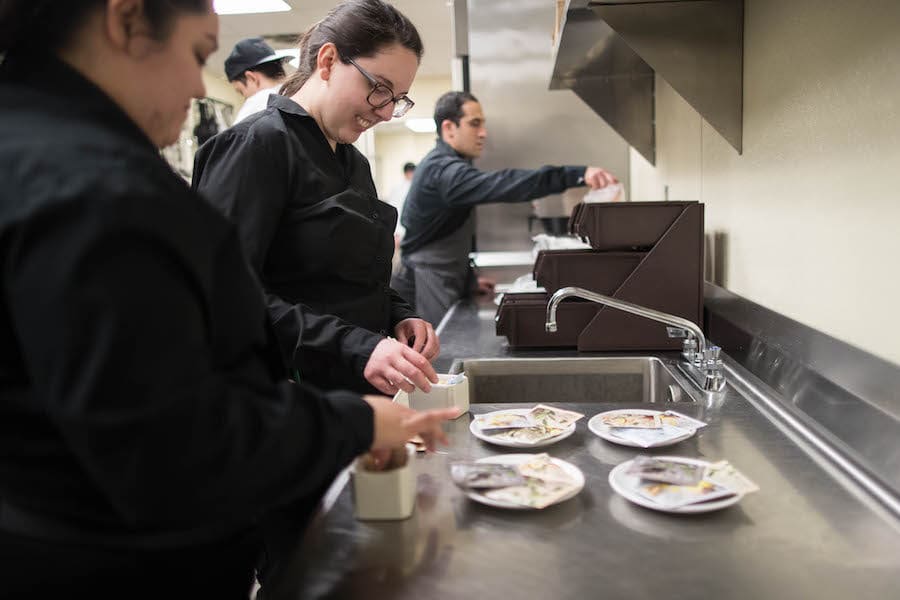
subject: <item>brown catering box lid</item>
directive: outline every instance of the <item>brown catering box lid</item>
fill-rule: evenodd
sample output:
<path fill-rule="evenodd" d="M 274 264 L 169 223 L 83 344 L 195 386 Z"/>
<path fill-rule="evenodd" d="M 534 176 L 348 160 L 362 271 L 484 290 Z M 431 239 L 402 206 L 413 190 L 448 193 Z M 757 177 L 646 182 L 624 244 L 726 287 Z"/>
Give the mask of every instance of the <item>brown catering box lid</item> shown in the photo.
<path fill-rule="evenodd" d="M 496 334 L 508 337 L 510 346 L 521 347 L 575 347 L 580 333 L 593 318 L 600 306 L 596 304 L 577 300 L 561 303 L 557 308 L 558 332 L 550 333 L 545 331 L 546 310 L 550 295 L 543 293 L 516 293 L 504 295 L 496 315 Z"/>
<path fill-rule="evenodd" d="M 694 201 L 668 201 L 658 202 L 581 203 L 574 208 L 569 223 L 569 230 L 572 234 L 588 240 L 592 248 L 599 250 L 615 250 L 644 249 L 652 247 L 678 218 L 687 205 L 698 204 Z"/>
<path fill-rule="evenodd" d="M 646 253 L 641 252 L 609 252 L 581 249 L 567 249 L 563 250 L 544 250 L 539 252 L 535 262 L 534 275 L 537 284 L 551 294 L 562 287 L 575 286 L 606 295 L 612 295 L 641 262 Z"/>

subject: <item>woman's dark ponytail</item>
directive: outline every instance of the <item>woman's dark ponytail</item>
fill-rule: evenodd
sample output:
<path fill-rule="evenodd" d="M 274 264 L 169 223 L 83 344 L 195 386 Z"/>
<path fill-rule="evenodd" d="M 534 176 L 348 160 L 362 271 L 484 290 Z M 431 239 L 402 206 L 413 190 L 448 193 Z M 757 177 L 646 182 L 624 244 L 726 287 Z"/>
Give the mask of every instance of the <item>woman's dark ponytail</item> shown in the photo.
<path fill-rule="evenodd" d="M 330 42 L 335 45 L 342 61 L 373 55 L 386 46 L 396 43 L 412 51 L 420 61 L 424 50 L 422 42 L 417 30 L 410 20 L 391 5 L 381 0 L 346 0 L 329 12 L 327 16 L 304 33 L 298 41 L 300 53 L 298 70 L 289 77 L 280 89 L 281 95 L 292 96 L 301 88 L 315 71 L 319 51 L 323 45 Z"/>

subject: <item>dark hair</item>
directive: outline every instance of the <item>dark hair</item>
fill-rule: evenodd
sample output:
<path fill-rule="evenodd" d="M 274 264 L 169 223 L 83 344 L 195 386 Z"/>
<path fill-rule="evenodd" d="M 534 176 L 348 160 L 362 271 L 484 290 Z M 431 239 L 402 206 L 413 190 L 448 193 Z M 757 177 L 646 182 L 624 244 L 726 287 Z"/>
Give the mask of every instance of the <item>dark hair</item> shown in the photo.
<path fill-rule="evenodd" d="M 381 0 L 346 0 L 329 12 L 326 17 L 309 29 L 298 41 L 300 53 L 298 70 L 290 76 L 280 90 L 281 95 L 292 96 L 301 88 L 315 71 L 318 53 L 323 45 L 330 42 L 335 45 L 342 61 L 347 63 L 349 59 L 372 56 L 386 46 L 397 43 L 413 52 L 420 61 L 424 51 L 422 42 L 417 30 L 410 20 L 392 6 Z"/>
<path fill-rule="evenodd" d="M 444 94 L 437 100 L 434 113 L 434 119 L 439 137 L 443 120 L 449 120 L 459 126 L 463 113 L 463 105 L 468 101 L 478 102 L 477 98 L 469 92 L 459 91 L 452 91 Z"/>
<path fill-rule="evenodd" d="M 55 51 L 64 46 L 92 12 L 106 5 L 105 0 L 67 0 L 63 3 L 56 0 L 0 0 L 0 53 L 21 49 L 40 52 Z M 144 14 L 156 39 L 164 39 L 169 35 L 172 22 L 176 15 L 184 12 L 203 13 L 209 8 L 208 0 L 143 0 Z"/>
<path fill-rule="evenodd" d="M 246 85 L 247 81 L 245 73 L 249 71 L 257 72 L 270 79 L 277 81 L 285 77 L 286 74 L 284 68 L 282 60 L 263 63 L 247 69 L 234 79 Z"/>
<path fill-rule="evenodd" d="M 410 172 L 414 172 L 416 168 L 415 164 L 411 162 L 408 162 L 403 165 L 403 170 L 404 174 Z"/>

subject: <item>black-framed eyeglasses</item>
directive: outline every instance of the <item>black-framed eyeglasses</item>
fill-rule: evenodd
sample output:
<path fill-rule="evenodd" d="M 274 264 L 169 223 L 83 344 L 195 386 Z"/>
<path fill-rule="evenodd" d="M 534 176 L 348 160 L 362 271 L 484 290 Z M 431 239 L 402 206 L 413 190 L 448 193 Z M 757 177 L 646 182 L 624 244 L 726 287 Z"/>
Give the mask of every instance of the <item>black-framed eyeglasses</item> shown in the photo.
<path fill-rule="evenodd" d="M 414 106 L 414 102 L 406 95 L 395 97 L 391 88 L 380 82 L 373 76 L 357 64 L 353 59 L 348 58 L 345 60 L 355 67 L 368 81 L 373 86 L 371 91 L 367 97 L 367 101 L 373 108 L 378 109 L 382 108 L 390 103 L 394 103 L 393 117 L 398 118 L 403 116 Z"/>

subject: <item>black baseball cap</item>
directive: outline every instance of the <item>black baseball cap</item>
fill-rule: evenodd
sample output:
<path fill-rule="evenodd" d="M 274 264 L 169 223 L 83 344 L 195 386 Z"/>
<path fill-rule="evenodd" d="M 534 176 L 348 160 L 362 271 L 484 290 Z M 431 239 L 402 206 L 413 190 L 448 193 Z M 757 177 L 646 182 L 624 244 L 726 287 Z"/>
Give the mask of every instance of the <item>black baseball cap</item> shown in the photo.
<path fill-rule="evenodd" d="M 225 62 L 225 73 L 228 80 L 233 81 L 240 77 L 244 72 L 264 63 L 280 61 L 285 58 L 277 55 L 271 46 L 266 43 L 262 37 L 246 38 L 237 43 Z"/>

